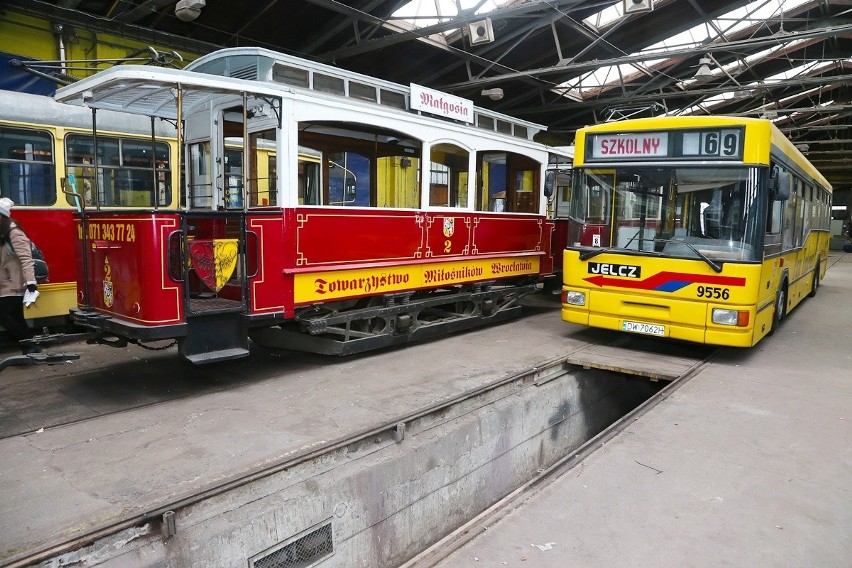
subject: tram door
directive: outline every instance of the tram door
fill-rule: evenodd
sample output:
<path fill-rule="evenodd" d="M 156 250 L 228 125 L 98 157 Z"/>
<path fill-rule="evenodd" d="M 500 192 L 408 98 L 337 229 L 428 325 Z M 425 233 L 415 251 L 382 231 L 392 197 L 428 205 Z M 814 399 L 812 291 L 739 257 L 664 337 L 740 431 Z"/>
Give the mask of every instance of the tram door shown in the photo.
<path fill-rule="evenodd" d="M 248 332 L 247 319 L 249 302 L 246 217 L 246 180 L 252 178 L 251 168 L 256 159 L 243 157 L 243 108 L 228 107 L 200 112 L 187 117 L 185 137 L 186 175 L 186 204 L 181 221 L 181 260 L 184 310 L 187 326 L 187 335 L 179 341 L 181 355 L 194 363 L 214 362 L 248 355 Z"/>

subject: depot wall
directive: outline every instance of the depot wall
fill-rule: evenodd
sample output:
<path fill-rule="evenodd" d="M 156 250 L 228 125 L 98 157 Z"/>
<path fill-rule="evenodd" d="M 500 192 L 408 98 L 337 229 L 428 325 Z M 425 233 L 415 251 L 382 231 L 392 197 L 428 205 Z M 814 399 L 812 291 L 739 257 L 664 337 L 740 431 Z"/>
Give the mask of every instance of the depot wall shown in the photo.
<path fill-rule="evenodd" d="M 21 58 L 52 61 L 60 59 L 60 37 L 65 49 L 65 60 L 90 60 L 121 59 L 151 46 L 160 53 L 174 51 L 170 46 L 158 44 L 152 44 L 78 26 L 73 26 L 15 12 L 10 9 L 0 14 L 0 52 Z M 177 50 L 184 60 L 181 66 L 198 57 L 200 54 Z M 77 70 L 70 68 L 69 74 L 81 78 L 93 74 L 96 70 Z M 105 62 L 92 65 L 74 65 L 78 67 L 93 67 L 100 69 L 111 67 L 113 63 Z"/>

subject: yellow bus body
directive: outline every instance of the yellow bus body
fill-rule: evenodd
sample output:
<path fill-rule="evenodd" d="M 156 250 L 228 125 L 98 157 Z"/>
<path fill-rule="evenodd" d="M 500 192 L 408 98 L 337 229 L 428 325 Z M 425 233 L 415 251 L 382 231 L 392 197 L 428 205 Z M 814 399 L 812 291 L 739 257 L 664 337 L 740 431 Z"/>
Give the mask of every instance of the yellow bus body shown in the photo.
<path fill-rule="evenodd" d="M 586 145 L 593 134 L 737 127 L 743 130 L 742 158 L 733 164 L 761 168 L 768 172 L 772 163 L 781 160 L 802 180 L 802 196 L 796 195 L 785 202 L 807 227 L 796 246 L 764 247 L 762 257 L 748 261 L 724 260 L 718 273 L 702 258 L 679 258 L 608 248 L 591 256 L 589 247 L 569 245 L 563 252 L 562 319 L 566 322 L 611 330 L 644 333 L 677 340 L 727 346 L 750 347 L 772 332 L 777 321 L 809 295 L 813 295 L 827 268 L 829 233 L 823 219 L 830 209 L 831 186 L 788 139 L 768 120 L 721 117 L 670 117 L 624 121 L 593 126 L 577 132 L 574 170 L 583 168 L 615 179 L 615 168 L 632 166 L 630 159 L 599 165 L 599 161 L 589 160 Z M 737 325 L 713 323 L 714 309 L 738 313 Z M 608 236 L 610 243 L 615 240 L 616 222 L 613 204 Z M 684 161 L 660 159 L 651 166 L 685 166 Z M 814 202 L 819 191 L 822 199 L 819 203 L 809 202 L 808 195 Z M 712 159 L 700 165 L 712 168 Z"/>

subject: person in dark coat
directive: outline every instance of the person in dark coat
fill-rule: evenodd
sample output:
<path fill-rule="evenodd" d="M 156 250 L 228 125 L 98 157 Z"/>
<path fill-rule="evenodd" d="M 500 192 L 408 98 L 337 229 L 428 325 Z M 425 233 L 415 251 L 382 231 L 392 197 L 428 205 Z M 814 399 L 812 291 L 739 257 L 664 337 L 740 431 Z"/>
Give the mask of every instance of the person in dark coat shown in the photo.
<path fill-rule="evenodd" d="M 10 216 L 10 211 L 15 202 L 3 196 L 0 200 L 0 325 L 13 337 L 18 340 L 31 339 L 35 334 L 25 321 L 23 299 L 25 291 L 36 292 L 38 287 L 34 272 L 34 264 L 31 251 L 31 243 L 25 232 Z M 37 346 L 26 346 L 22 348 L 24 354 L 36 352 L 40 350 Z"/>

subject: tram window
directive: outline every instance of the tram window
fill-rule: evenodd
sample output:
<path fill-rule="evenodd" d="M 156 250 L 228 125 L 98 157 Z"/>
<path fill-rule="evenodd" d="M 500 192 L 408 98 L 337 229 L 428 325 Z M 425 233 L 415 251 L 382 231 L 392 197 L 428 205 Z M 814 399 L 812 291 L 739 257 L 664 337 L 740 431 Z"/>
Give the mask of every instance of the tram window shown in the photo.
<path fill-rule="evenodd" d="M 405 110 L 407 107 L 405 95 L 392 91 L 381 89 L 380 92 L 381 97 L 380 104 L 387 106 Z"/>
<path fill-rule="evenodd" d="M 468 193 L 467 188 L 469 155 L 467 151 L 451 144 L 437 144 L 431 148 L 430 167 L 430 195 L 429 204 L 433 206 L 454 207 L 466 207 L 468 203 Z"/>
<path fill-rule="evenodd" d="M 344 94 L 344 80 L 340 78 L 315 72 L 313 75 L 313 79 L 314 83 L 313 87 L 315 90 L 342 95 Z"/>
<path fill-rule="evenodd" d="M 225 178 L 223 202 L 226 208 L 242 208 L 243 198 L 243 168 L 242 151 L 237 149 L 226 149 L 225 153 L 224 174 Z"/>
<path fill-rule="evenodd" d="M 276 133 L 274 129 L 269 129 L 252 133 L 249 136 L 252 161 L 244 166 L 248 168 L 247 178 L 249 186 L 248 191 L 249 205 L 255 206 L 278 205 L 277 190 L 277 163 L 275 154 L 276 148 Z"/>
<path fill-rule="evenodd" d="M 286 66 L 279 63 L 274 63 L 272 70 L 273 81 L 280 83 L 306 88 L 309 87 L 309 79 L 307 70 Z"/>
<path fill-rule="evenodd" d="M 377 206 L 392 208 L 420 208 L 420 193 L 419 189 L 420 169 L 420 159 L 397 150 L 394 155 L 377 158 Z"/>
<path fill-rule="evenodd" d="M 211 171 L 211 164 L 210 141 L 189 144 L 190 173 L 188 203 L 190 208 L 212 208 L 213 190 Z"/>
<path fill-rule="evenodd" d="M 118 140 L 113 138 L 99 137 L 98 140 L 98 165 L 105 166 L 116 166 L 120 165 L 120 153 Z"/>
<path fill-rule="evenodd" d="M 150 143 L 146 144 L 138 141 L 124 141 L 121 148 L 121 164 L 128 167 L 151 168 L 153 164 L 153 153 Z"/>
<path fill-rule="evenodd" d="M 321 159 L 318 152 L 300 148 L 298 164 L 298 201 L 299 205 L 321 205 Z"/>
<path fill-rule="evenodd" d="M 536 199 L 537 195 L 535 182 L 537 173 L 533 170 L 524 169 L 514 171 L 514 176 L 515 182 L 511 211 L 518 212 L 534 213 L 536 210 Z"/>
<path fill-rule="evenodd" d="M 94 141 L 91 135 L 70 134 L 66 138 L 66 174 L 74 186 L 74 190 L 84 195 L 87 205 L 151 207 L 157 203 L 165 205 L 171 202 L 171 192 L 168 143 L 156 142 L 153 147 L 149 140 L 102 137 L 97 138 L 98 176 L 96 181 L 94 163 Z M 69 204 L 73 204 L 73 196 L 67 196 Z M 98 187 L 98 196 L 94 194 L 94 187 Z M 156 174 L 152 169 L 156 164 Z"/>
<path fill-rule="evenodd" d="M 507 200 L 506 183 L 507 169 L 505 153 L 489 153 L 482 156 L 478 164 L 478 179 L 480 183 L 480 192 L 477 197 L 477 209 L 489 211 L 502 212 L 507 210 Z"/>
<path fill-rule="evenodd" d="M 267 168 L 269 184 L 269 204 L 278 204 L 277 199 L 277 155 L 269 155 L 267 159 Z M 261 198 L 261 205 L 266 205 L 265 204 Z"/>
<path fill-rule="evenodd" d="M 218 194 L 216 204 L 227 209 L 242 209 L 246 197 L 250 206 L 259 206 L 278 205 L 277 194 L 277 179 L 276 134 L 273 128 L 249 133 L 250 157 L 248 161 L 244 160 L 243 151 L 244 142 L 242 137 L 226 137 L 225 142 L 223 174 L 225 182 L 216 184 Z M 209 157 L 204 156 L 210 146 L 205 144 L 205 147 L 196 149 L 199 170 L 194 174 L 202 187 L 209 167 Z M 198 188 L 202 193 L 197 196 L 201 201 L 198 206 L 209 207 L 213 204 L 202 204 L 205 187 Z M 244 178 L 248 183 L 248 189 L 244 191 Z"/>
<path fill-rule="evenodd" d="M 376 88 L 375 86 L 363 84 L 351 81 L 349 83 L 349 96 L 352 98 L 356 98 L 374 102 L 376 102 L 377 98 Z"/>
<path fill-rule="evenodd" d="M 355 152 L 333 152 L 328 155 L 328 169 L 327 173 L 329 186 L 329 205 L 344 206 L 371 206 L 370 193 L 371 188 L 370 163 L 369 158 Z"/>
<path fill-rule="evenodd" d="M 350 206 L 392 208 L 418 208 L 421 203 L 420 179 L 422 150 L 420 141 L 400 132 L 346 123 L 301 123 L 299 132 L 298 203 L 304 205 Z"/>
<path fill-rule="evenodd" d="M 55 165 L 53 161 L 53 139 L 49 132 L 43 131 L 5 127 L 0 127 L 0 188 L 3 196 L 7 196 L 20 205 L 51 205 L 56 202 L 55 175 Z"/>

